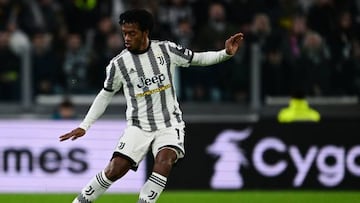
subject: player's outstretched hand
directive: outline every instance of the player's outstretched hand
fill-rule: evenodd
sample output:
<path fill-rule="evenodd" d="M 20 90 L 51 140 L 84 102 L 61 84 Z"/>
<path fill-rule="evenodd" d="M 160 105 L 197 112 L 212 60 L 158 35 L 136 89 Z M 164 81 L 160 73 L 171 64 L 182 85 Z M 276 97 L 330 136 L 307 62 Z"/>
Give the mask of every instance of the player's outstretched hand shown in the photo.
<path fill-rule="evenodd" d="M 233 35 L 225 41 L 225 45 L 226 53 L 230 55 L 234 55 L 237 51 L 242 43 L 242 42 L 244 38 L 244 34 L 242 33 L 235 33 L 237 34 Z"/>
<path fill-rule="evenodd" d="M 75 129 L 70 132 L 63 135 L 59 137 L 61 143 L 61 141 L 63 141 L 67 140 L 71 138 L 71 140 L 74 140 L 85 135 L 86 131 L 84 129 L 80 128 L 77 128 Z"/>

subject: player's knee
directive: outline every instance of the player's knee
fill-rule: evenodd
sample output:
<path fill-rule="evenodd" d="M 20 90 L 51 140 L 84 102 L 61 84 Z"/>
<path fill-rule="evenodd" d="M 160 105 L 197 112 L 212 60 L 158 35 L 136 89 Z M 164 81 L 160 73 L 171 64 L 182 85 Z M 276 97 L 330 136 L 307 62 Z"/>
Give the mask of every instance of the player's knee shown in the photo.
<path fill-rule="evenodd" d="M 115 181 L 119 179 L 124 175 L 128 172 L 127 171 L 131 168 L 131 166 L 130 162 L 124 159 L 119 158 L 115 157 L 116 158 L 113 158 L 108 166 L 107 166 L 105 170 L 105 174 L 108 179 L 112 181 Z"/>
<path fill-rule="evenodd" d="M 155 160 L 155 164 L 159 166 L 170 167 L 175 163 L 175 160 L 172 158 L 160 158 Z"/>
<path fill-rule="evenodd" d="M 159 166 L 168 167 L 172 167 L 172 166 L 175 162 L 177 158 L 177 157 L 176 153 L 172 150 L 168 149 L 164 149 L 160 152 L 159 152 L 155 159 L 155 164 Z"/>

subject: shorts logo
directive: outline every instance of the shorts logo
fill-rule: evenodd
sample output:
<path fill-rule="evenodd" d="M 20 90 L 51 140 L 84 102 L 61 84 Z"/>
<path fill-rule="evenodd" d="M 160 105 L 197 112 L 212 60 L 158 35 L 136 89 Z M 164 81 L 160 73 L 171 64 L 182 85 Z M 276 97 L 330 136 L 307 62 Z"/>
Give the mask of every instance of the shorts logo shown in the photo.
<path fill-rule="evenodd" d="M 118 150 L 119 148 L 120 150 L 124 148 L 125 144 L 124 142 L 120 142 L 118 146 Z"/>

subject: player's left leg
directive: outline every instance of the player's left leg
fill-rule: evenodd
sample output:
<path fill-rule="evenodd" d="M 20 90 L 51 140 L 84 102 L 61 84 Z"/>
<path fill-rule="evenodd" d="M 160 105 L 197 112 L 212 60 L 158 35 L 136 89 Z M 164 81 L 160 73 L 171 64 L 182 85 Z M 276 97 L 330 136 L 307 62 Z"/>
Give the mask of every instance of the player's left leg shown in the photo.
<path fill-rule="evenodd" d="M 184 154 L 184 133 L 183 128 L 169 128 L 161 131 L 155 137 L 152 147 L 153 151 L 152 151 L 155 156 L 153 171 L 149 178 L 142 188 L 140 192 L 139 199 L 138 203 L 155 203 L 164 189 L 169 175 L 173 166 L 179 158 L 183 158 Z"/>
<path fill-rule="evenodd" d="M 77 197 L 73 201 L 73 203 L 89 203 L 94 202 L 98 198 L 104 193 L 105 193 L 110 186 L 118 179 L 125 175 L 131 168 L 131 164 L 132 162 L 120 156 L 114 155 L 107 167 L 103 170 L 94 176 L 88 183 L 81 191 Z"/>
<path fill-rule="evenodd" d="M 176 154 L 173 150 L 168 148 L 163 148 L 165 149 L 160 150 L 156 156 L 152 174 L 151 174 L 149 178 L 142 188 L 140 192 L 139 199 L 138 203 L 155 203 L 164 189 L 166 184 L 168 175 L 169 175 L 173 165 L 177 159 L 177 155 Z"/>

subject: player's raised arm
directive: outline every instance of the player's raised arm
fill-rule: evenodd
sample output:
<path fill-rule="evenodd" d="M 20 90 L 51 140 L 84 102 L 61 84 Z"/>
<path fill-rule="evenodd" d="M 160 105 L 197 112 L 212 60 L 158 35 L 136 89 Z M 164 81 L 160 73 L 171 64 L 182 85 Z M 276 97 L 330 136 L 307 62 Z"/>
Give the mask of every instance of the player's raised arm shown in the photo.
<path fill-rule="evenodd" d="M 237 34 L 233 35 L 225 41 L 225 48 L 222 50 L 216 51 L 198 52 L 194 52 L 193 58 L 191 62 L 191 65 L 200 66 L 207 66 L 219 63 L 229 59 L 230 58 L 234 55 L 235 55 L 241 45 L 243 41 L 244 36 L 243 33 L 235 33 Z"/>

